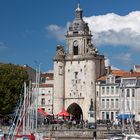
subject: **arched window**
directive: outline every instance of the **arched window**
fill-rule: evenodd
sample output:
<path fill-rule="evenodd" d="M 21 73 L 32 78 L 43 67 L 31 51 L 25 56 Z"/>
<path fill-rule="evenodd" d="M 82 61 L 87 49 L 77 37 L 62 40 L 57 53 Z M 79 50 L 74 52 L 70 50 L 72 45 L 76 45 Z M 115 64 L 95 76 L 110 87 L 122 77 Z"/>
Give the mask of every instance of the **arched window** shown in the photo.
<path fill-rule="evenodd" d="M 102 120 L 106 119 L 105 118 L 105 112 L 102 112 Z"/>
<path fill-rule="evenodd" d="M 131 90 L 127 89 L 127 95 L 125 96 L 130 97 L 130 91 Z"/>
<path fill-rule="evenodd" d="M 124 97 L 124 89 L 122 89 L 122 97 Z"/>
<path fill-rule="evenodd" d="M 111 120 L 115 119 L 114 118 L 114 112 L 111 112 Z"/>
<path fill-rule="evenodd" d="M 119 108 L 119 99 L 116 99 L 115 102 L 115 108 Z"/>
<path fill-rule="evenodd" d="M 132 97 L 135 97 L 135 89 L 132 89 Z"/>
<path fill-rule="evenodd" d="M 41 101 L 41 105 L 45 105 L 45 98 L 42 98 Z"/>
<path fill-rule="evenodd" d="M 110 108 L 109 103 L 110 102 L 109 99 L 106 99 L 106 107 L 107 109 Z"/>
<path fill-rule="evenodd" d="M 114 106 L 114 99 L 111 99 L 111 107 L 113 110 Z"/>
<path fill-rule="evenodd" d="M 105 99 L 102 99 L 102 103 L 100 104 L 102 104 L 102 108 L 105 108 Z"/>
<path fill-rule="evenodd" d="M 78 46 L 75 46 L 73 47 L 74 55 L 78 55 Z"/>

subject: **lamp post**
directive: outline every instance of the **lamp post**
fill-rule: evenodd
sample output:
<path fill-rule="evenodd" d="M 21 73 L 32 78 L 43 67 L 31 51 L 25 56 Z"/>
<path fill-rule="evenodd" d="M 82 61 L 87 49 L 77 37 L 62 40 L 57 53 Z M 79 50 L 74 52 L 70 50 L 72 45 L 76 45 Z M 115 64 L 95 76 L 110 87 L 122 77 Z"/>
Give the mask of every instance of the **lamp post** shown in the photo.
<path fill-rule="evenodd" d="M 36 104 L 35 113 L 36 111 L 35 118 L 36 118 L 35 121 L 36 121 L 35 124 L 35 131 L 37 134 L 38 120 L 38 101 L 39 91 L 40 77 L 40 67 L 41 63 L 38 63 L 36 60 L 35 63 L 37 65 L 36 70 L 36 84 L 35 88 L 36 90 L 35 89 L 36 93 Z"/>
<path fill-rule="evenodd" d="M 122 91 L 123 103 L 123 108 L 122 112 L 123 110 L 122 123 L 122 131 L 123 133 L 125 128 L 124 124 L 124 120 L 125 108 L 125 95 L 126 97 L 125 92 L 125 84 L 122 83 Z"/>

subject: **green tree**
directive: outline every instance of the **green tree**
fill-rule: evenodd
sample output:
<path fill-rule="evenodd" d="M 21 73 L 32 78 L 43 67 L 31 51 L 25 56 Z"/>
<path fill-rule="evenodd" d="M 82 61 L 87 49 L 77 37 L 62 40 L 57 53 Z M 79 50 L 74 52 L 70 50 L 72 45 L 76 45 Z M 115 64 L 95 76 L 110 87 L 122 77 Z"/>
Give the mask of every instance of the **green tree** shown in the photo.
<path fill-rule="evenodd" d="M 4 118 L 10 114 L 14 109 L 20 97 L 20 95 L 23 85 L 24 81 L 26 81 L 28 80 L 28 76 L 26 68 L 24 67 L 12 64 L 0 64 L 0 117 L 3 118 Z"/>

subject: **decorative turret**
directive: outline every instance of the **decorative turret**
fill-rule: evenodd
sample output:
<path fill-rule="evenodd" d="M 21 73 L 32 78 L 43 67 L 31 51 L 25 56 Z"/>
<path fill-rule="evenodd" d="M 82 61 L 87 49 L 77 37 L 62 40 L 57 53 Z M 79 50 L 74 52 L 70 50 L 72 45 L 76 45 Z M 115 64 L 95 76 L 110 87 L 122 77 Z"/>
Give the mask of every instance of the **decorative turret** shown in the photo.
<path fill-rule="evenodd" d="M 54 108 L 53 112 L 54 111 L 53 113 L 55 114 L 59 113 L 59 111 L 63 109 L 64 105 L 64 99 L 63 101 L 64 95 L 64 71 L 65 73 L 64 68 L 65 64 L 64 60 L 65 62 L 65 56 L 64 47 L 60 45 L 57 45 L 56 50 L 56 54 L 53 60 L 54 60 L 54 97 L 53 102 Z"/>
<path fill-rule="evenodd" d="M 56 50 L 56 54 L 54 60 L 63 60 L 65 56 L 65 54 L 64 47 L 61 45 L 57 45 Z"/>

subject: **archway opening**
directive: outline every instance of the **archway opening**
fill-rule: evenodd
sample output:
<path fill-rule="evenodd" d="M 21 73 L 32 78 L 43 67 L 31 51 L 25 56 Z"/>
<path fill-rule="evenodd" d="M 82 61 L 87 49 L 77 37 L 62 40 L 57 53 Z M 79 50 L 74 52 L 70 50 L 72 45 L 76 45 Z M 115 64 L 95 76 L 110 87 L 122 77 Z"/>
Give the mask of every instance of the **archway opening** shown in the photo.
<path fill-rule="evenodd" d="M 81 108 L 78 104 L 74 103 L 72 103 L 67 109 L 68 112 L 72 115 L 72 119 L 75 119 L 77 123 L 79 123 L 81 119 L 82 121 L 83 117 L 83 113 Z"/>

